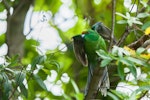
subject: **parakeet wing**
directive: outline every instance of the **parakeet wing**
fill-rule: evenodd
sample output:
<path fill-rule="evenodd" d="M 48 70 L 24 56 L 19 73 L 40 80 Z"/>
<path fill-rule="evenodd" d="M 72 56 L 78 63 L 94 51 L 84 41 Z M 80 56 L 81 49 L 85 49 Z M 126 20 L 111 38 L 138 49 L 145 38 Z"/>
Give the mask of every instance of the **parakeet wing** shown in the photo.
<path fill-rule="evenodd" d="M 73 45 L 74 51 L 76 58 L 83 64 L 81 65 L 87 66 L 88 65 L 88 61 L 87 56 L 85 52 L 84 44 L 84 40 L 82 36 L 80 35 L 76 35 L 78 36 L 74 36 L 73 39 Z"/>

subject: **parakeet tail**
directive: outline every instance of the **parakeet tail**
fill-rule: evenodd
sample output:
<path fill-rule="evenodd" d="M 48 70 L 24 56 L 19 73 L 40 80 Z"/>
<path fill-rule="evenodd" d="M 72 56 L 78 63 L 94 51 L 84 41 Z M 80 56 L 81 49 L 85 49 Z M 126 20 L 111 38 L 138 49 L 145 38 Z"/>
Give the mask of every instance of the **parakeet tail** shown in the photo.
<path fill-rule="evenodd" d="M 99 82 L 99 87 L 98 85 L 99 89 L 98 87 L 99 91 L 101 91 L 101 93 L 103 96 L 107 96 L 107 89 L 111 88 L 110 87 L 110 83 L 109 79 L 108 70 L 106 66 L 103 72 L 103 74 Z"/>

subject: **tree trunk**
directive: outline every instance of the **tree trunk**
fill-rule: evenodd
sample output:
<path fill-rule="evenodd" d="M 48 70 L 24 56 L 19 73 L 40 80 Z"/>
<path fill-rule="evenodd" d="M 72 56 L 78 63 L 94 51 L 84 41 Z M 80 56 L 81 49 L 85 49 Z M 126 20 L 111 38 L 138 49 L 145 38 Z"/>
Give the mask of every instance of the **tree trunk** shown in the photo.
<path fill-rule="evenodd" d="M 17 7 L 13 7 L 14 10 L 12 16 L 9 12 L 7 18 L 7 25 L 6 38 L 6 42 L 8 46 L 8 56 L 10 56 L 10 57 L 14 55 L 19 54 L 20 59 L 22 56 L 23 58 L 24 50 L 24 44 L 25 36 L 23 35 L 24 23 L 27 12 L 29 8 L 33 1 L 34 0 L 20 0 L 20 2 L 15 6 Z"/>

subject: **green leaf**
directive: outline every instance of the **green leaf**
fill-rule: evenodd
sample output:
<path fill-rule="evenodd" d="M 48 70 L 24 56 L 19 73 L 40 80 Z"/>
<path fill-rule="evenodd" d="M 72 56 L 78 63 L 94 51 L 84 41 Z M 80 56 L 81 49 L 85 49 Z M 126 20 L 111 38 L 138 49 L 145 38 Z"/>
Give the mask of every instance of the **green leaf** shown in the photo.
<path fill-rule="evenodd" d="M 109 65 L 112 60 L 113 59 L 111 59 L 105 59 L 101 61 L 101 63 L 100 67 L 104 67 L 108 65 L 108 63 Z"/>
<path fill-rule="evenodd" d="M 150 14 L 146 13 L 140 13 L 136 16 L 139 18 L 144 18 L 150 16 Z"/>
<path fill-rule="evenodd" d="M 136 50 L 136 54 L 141 55 L 139 54 L 143 53 L 145 50 L 146 49 L 141 47 Z"/>
<path fill-rule="evenodd" d="M 24 80 L 26 75 L 25 74 L 24 72 L 20 72 L 16 74 L 16 79 L 15 77 L 16 84 L 20 86 L 22 83 L 23 85 L 23 80 Z"/>
<path fill-rule="evenodd" d="M 146 65 L 144 64 L 146 63 L 141 60 L 131 57 L 127 57 L 127 61 L 128 60 L 135 63 L 139 65 Z"/>
<path fill-rule="evenodd" d="M 83 93 L 79 93 L 75 94 L 75 96 L 76 100 L 84 100 L 84 96 Z"/>
<path fill-rule="evenodd" d="M 40 55 L 36 57 L 31 64 L 31 68 L 33 71 L 36 66 L 36 64 L 40 64 L 44 62 L 46 58 L 46 56 L 42 55 Z"/>
<path fill-rule="evenodd" d="M 147 29 L 150 25 L 150 21 L 147 21 L 146 24 L 145 22 L 141 28 L 143 30 Z"/>
<path fill-rule="evenodd" d="M 137 76 L 137 72 L 135 66 L 129 66 L 130 71 L 133 75 L 135 78 L 136 80 Z"/>
<path fill-rule="evenodd" d="M 5 34 L 1 34 L 0 37 L 0 41 L 1 39 L 0 44 L 1 45 L 5 43 Z"/>
<path fill-rule="evenodd" d="M 4 11 L 5 9 L 5 8 L 4 4 L 0 3 L 0 12 Z M 1 0 L 0 2 L 2 2 Z"/>
<path fill-rule="evenodd" d="M 20 86 L 19 86 L 21 91 L 21 95 L 22 93 L 27 99 L 28 97 L 28 92 L 25 86 L 23 85 L 25 84 L 20 84 Z"/>
<path fill-rule="evenodd" d="M 1 74 L 3 78 L 3 83 L 4 81 L 3 85 L 4 91 L 4 96 L 5 100 L 7 100 L 9 96 L 9 94 L 12 88 L 11 83 L 6 73 L 2 72 L 4 73 Z"/>
<path fill-rule="evenodd" d="M 108 53 L 101 49 L 96 51 L 97 55 L 101 57 L 103 59 L 107 59 L 112 60 L 112 59 L 109 55 Z"/>
<path fill-rule="evenodd" d="M 125 20 L 120 20 L 116 22 L 119 24 L 126 24 L 128 22 Z"/>
<path fill-rule="evenodd" d="M 71 82 L 76 93 L 79 93 L 79 89 L 77 85 L 74 81 L 74 80 L 71 79 Z"/>
<path fill-rule="evenodd" d="M 124 80 L 125 74 L 124 73 L 124 69 L 123 65 L 119 60 L 117 69 L 118 71 L 118 75 L 120 76 L 121 80 Z"/>
<path fill-rule="evenodd" d="M 120 100 L 116 95 L 110 92 L 108 92 L 108 96 L 109 96 L 114 100 Z"/>
<path fill-rule="evenodd" d="M 118 12 L 116 12 L 116 14 L 126 19 L 128 18 L 124 15 Z"/>
<path fill-rule="evenodd" d="M 143 23 L 137 20 L 136 20 L 134 21 L 133 22 L 133 23 L 141 25 L 143 25 Z"/>
<path fill-rule="evenodd" d="M 128 97 L 128 95 L 118 91 L 110 89 L 111 92 L 116 95 L 119 99 L 119 100 L 123 100 Z"/>
<path fill-rule="evenodd" d="M 41 87 L 42 88 L 47 91 L 46 85 L 45 85 L 43 81 L 37 74 L 33 74 L 34 78 L 36 81 Z"/>
<path fill-rule="evenodd" d="M 120 56 L 119 61 L 128 66 L 134 66 L 134 63 L 133 63 L 129 60 L 126 59 L 122 57 L 121 58 Z"/>
<path fill-rule="evenodd" d="M 59 72 L 60 66 L 60 65 L 57 61 L 51 60 L 50 63 L 51 64 L 57 67 L 57 68 Z"/>
<path fill-rule="evenodd" d="M 3 83 L 4 87 L 4 92 L 5 98 L 8 98 L 11 90 L 12 89 L 11 82 L 9 80 L 5 80 L 4 85 Z"/>
<path fill-rule="evenodd" d="M 28 93 L 26 88 L 25 87 L 23 83 L 24 78 L 25 80 L 26 74 L 24 72 L 20 72 L 18 73 L 17 73 L 15 78 L 16 84 L 20 87 L 21 93 L 22 94 L 27 98 L 28 97 Z"/>
<path fill-rule="evenodd" d="M 41 10 L 44 4 L 45 0 L 36 0 L 35 3 L 34 10 L 36 11 Z"/>
<path fill-rule="evenodd" d="M 10 64 L 7 66 L 10 67 L 14 67 L 19 65 L 19 55 L 16 55 L 9 59 L 10 61 L 9 60 Z"/>
<path fill-rule="evenodd" d="M 140 0 L 140 3 L 146 8 L 148 6 L 147 2 Z"/>

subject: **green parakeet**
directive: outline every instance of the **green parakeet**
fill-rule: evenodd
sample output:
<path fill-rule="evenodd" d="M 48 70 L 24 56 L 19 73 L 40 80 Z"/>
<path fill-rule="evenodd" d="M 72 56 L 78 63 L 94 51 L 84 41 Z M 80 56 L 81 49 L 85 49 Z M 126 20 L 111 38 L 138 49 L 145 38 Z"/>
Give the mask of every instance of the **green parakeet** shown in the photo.
<path fill-rule="evenodd" d="M 101 49 L 106 51 L 106 45 L 104 40 L 96 31 L 92 30 L 88 30 L 88 31 L 83 32 L 83 34 L 79 35 L 73 37 L 73 42 L 74 52 L 77 59 L 81 62 L 83 66 L 88 66 L 88 71 L 87 84 L 85 92 L 85 94 L 86 96 L 89 88 L 89 85 L 91 81 L 93 74 L 93 72 L 96 67 L 100 67 L 100 61 L 101 61 L 100 57 L 96 54 L 96 50 L 97 50 Z M 103 72 L 98 81 L 99 85 L 98 84 L 97 90 L 100 90 L 102 95 L 106 96 L 107 94 L 107 89 L 109 89 L 109 79 L 108 74 L 107 67 L 103 68 L 102 67 Z"/>

